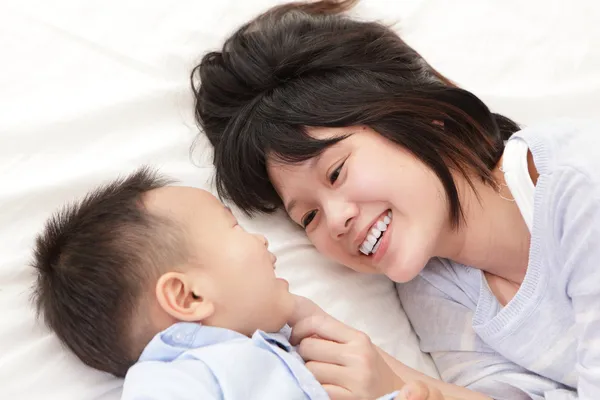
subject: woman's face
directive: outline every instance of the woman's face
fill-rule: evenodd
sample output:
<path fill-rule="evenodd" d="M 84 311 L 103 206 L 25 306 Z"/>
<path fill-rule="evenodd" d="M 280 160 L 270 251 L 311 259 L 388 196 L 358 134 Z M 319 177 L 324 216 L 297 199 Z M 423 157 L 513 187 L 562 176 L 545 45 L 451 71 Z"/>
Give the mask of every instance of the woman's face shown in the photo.
<path fill-rule="evenodd" d="M 441 182 L 434 173 L 419 160 L 402 147 L 388 140 L 368 127 L 350 127 L 346 128 L 308 128 L 309 135 L 319 139 L 350 135 L 349 137 L 328 148 L 319 156 L 299 164 L 282 164 L 273 159 L 267 161 L 269 175 L 291 218 L 305 229 L 310 240 L 321 253 L 357 271 L 385 274 L 394 281 L 405 282 L 415 277 L 422 269 L 430 258 L 439 254 L 443 237 L 451 230 L 445 193 Z"/>

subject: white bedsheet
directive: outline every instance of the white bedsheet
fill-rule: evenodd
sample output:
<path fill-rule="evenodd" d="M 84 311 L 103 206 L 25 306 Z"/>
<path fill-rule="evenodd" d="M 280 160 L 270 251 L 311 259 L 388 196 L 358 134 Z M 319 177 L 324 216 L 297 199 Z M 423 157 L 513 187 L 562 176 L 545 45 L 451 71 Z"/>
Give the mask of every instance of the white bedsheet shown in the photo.
<path fill-rule="evenodd" d="M 89 399 L 118 399 L 120 381 L 82 366 L 35 318 L 28 300 L 33 278 L 28 264 L 33 237 L 53 210 L 97 184 L 133 170 L 142 163 L 151 164 L 189 184 L 207 187 L 211 176 L 210 151 L 202 137 L 190 163 L 189 147 L 196 134 L 188 81 L 189 70 L 204 52 L 218 47 L 221 40 L 237 26 L 277 0 L 179 0 L 175 2 L 164 0 L 0 0 L 0 398 Z M 480 95 L 492 108 L 525 123 L 552 116 L 600 116 L 600 18 L 596 1 L 527 1 L 363 0 L 354 14 L 396 23 L 404 36 L 445 75 Z M 392 284 L 384 278 L 357 275 L 319 257 L 301 233 L 281 215 L 244 222 L 252 229 L 265 232 L 279 258 L 279 272 L 290 280 L 292 291 L 309 296 L 339 318 L 369 333 L 375 342 L 406 363 L 436 376 L 431 359 L 419 351 L 416 337 L 400 307 Z"/>

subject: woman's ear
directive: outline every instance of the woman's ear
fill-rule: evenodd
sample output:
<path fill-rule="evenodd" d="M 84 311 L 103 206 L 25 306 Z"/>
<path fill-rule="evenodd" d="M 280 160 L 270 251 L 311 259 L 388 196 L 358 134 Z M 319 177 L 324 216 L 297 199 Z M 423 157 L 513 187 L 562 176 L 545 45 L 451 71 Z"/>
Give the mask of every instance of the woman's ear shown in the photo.
<path fill-rule="evenodd" d="M 169 272 L 164 274 L 158 279 L 155 290 L 158 302 L 163 310 L 171 316 L 179 321 L 192 322 L 199 322 L 213 315 L 214 311 L 214 304 L 200 292 L 200 285 L 194 285 L 194 280 L 189 274 L 177 272 Z"/>

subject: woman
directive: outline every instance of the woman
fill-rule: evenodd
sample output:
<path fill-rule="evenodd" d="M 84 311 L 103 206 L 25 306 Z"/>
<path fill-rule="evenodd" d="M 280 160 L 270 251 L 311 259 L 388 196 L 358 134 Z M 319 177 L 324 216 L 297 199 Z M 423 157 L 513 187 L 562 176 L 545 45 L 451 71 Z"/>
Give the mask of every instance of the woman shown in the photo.
<path fill-rule="evenodd" d="M 270 212 L 281 206 L 302 227 L 320 252 L 357 271 L 384 274 L 398 283 L 402 303 L 420 339 L 422 350 L 430 352 L 444 380 L 471 389 L 463 398 L 480 393 L 496 399 L 592 399 L 600 392 L 600 347 L 593 345 L 600 336 L 600 279 L 595 264 L 600 257 L 600 191 L 598 126 L 585 122 L 563 121 L 522 129 L 506 117 L 492 113 L 475 95 L 459 88 L 438 73 L 388 28 L 376 23 L 355 21 L 339 15 L 355 1 L 326 1 L 310 4 L 289 4 L 271 10 L 241 28 L 225 44 L 222 52 L 209 53 L 195 70 L 202 83 L 196 87 L 196 117 L 215 148 L 214 160 L 220 193 L 248 212 Z M 401 377 L 407 370 L 390 360 L 390 364 Z"/>

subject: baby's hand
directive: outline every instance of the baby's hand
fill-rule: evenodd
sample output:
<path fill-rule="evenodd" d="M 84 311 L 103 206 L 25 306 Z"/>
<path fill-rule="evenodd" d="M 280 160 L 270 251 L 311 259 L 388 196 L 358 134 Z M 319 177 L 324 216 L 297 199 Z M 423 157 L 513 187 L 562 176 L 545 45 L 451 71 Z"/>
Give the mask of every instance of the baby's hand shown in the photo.
<path fill-rule="evenodd" d="M 293 328 L 298 322 L 307 318 L 319 315 L 326 315 L 325 311 L 322 310 L 319 306 L 309 299 L 304 297 L 292 294 L 295 300 L 295 305 L 294 310 L 287 323 Z"/>
<path fill-rule="evenodd" d="M 435 388 L 431 387 L 420 381 L 416 381 L 405 384 L 400 394 L 396 396 L 394 400 L 451 400 L 454 398 L 448 397 L 444 397 L 440 391 Z"/>

